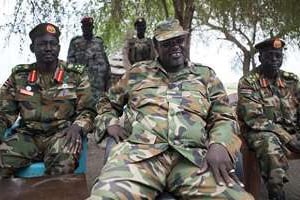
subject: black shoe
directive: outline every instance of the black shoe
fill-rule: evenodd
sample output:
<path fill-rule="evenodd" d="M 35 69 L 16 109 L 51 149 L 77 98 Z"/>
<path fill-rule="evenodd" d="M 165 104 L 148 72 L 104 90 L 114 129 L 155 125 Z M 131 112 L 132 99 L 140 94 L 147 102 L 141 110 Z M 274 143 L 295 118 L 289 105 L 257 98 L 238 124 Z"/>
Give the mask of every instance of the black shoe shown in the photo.
<path fill-rule="evenodd" d="M 281 191 L 273 192 L 269 192 L 269 200 L 286 200 L 285 196 L 285 192 L 282 190 Z"/>

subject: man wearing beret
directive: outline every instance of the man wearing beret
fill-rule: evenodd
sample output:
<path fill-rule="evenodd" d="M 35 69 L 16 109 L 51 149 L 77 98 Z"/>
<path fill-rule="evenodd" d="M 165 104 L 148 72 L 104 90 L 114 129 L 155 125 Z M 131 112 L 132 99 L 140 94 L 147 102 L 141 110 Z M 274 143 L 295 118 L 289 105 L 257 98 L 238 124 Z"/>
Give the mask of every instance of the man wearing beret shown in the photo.
<path fill-rule="evenodd" d="M 229 106 L 228 99 L 224 87 L 211 68 L 202 65 L 191 63 L 187 60 L 185 43 L 188 32 L 183 30 L 178 20 L 171 19 L 157 24 L 155 31 L 154 44 L 159 56 L 157 60 L 138 62 L 109 90 L 108 95 L 100 99 L 98 106 L 98 115 L 95 120 L 97 131 L 96 139 L 100 141 L 107 136 L 113 137 L 118 143 L 111 151 L 107 161 L 103 168 L 93 188 L 89 199 L 154 199 L 164 190 L 172 194 L 178 199 L 233 199 L 246 200 L 254 198 L 243 190 L 242 185 L 235 174 L 234 163 L 241 143 L 237 136 L 238 132 L 237 124 L 233 109 Z M 120 117 L 124 111 L 127 118 L 123 127 L 120 122 Z"/>
<path fill-rule="evenodd" d="M 94 21 L 92 17 L 84 17 L 81 21 L 82 26 L 81 27 L 83 34 L 82 36 L 77 36 L 73 38 L 70 42 L 69 46 L 67 59 L 68 63 L 85 65 L 91 83 L 92 91 L 94 98 L 98 100 L 101 93 L 106 91 L 110 85 L 111 77 L 111 71 L 107 56 L 105 51 L 103 42 L 102 38 L 98 37 L 99 36 L 94 36 L 93 32 L 94 26 Z"/>
<path fill-rule="evenodd" d="M 146 20 L 142 17 L 138 17 L 135 21 L 134 25 L 136 32 L 136 36 L 133 37 L 126 40 L 125 45 L 123 49 L 123 63 L 125 68 L 128 69 L 135 63 L 140 61 L 147 60 L 154 60 L 156 55 L 153 43 L 151 39 L 145 37 L 146 25 Z"/>
<path fill-rule="evenodd" d="M 300 89 L 298 78 L 295 74 L 280 70 L 283 59 L 283 49 L 285 45 L 284 41 L 278 38 L 270 38 L 254 46 L 259 51 L 259 60 L 261 65 L 251 71 L 251 72 L 240 79 L 238 89 L 238 101 L 237 110 L 244 136 L 250 148 L 254 150 L 258 159 L 262 176 L 267 186 L 270 200 L 281 200 L 285 199 L 283 186 L 288 180 L 286 172 L 288 168 L 288 164 L 286 156 L 288 152 L 300 153 L 299 101 Z"/>
<path fill-rule="evenodd" d="M 1 88 L 0 93 L 0 134 L 1 138 L 0 153 L 0 177 L 3 178 L 11 177 L 17 169 L 30 165 L 34 161 L 44 161 L 46 169 L 45 173 L 49 175 L 58 174 L 72 173 L 77 166 L 80 152 L 82 147 L 82 137 L 93 129 L 93 120 L 96 114 L 94 109 L 95 103 L 92 97 L 90 85 L 87 75 L 84 70 L 84 66 L 78 65 L 67 65 L 65 62 L 58 59 L 60 48 L 59 41 L 60 31 L 55 25 L 48 23 L 41 23 L 34 28 L 29 34 L 32 41 L 30 47 L 31 51 L 35 54 L 36 62 L 31 64 L 22 64 L 14 67 L 11 74 Z M 11 127 L 18 117 L 20 117 L 20 125 L 12 131 L 11 135 L 4 137 L 4 133 L 6 129 Z"/>

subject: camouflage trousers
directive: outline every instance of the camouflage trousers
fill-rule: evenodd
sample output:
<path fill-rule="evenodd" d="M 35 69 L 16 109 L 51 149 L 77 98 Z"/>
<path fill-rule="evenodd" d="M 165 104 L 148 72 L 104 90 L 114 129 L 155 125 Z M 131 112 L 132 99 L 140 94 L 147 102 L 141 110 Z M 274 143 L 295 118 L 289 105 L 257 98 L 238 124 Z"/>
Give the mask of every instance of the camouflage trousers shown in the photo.
<path fill-rule="evenodd" d="M 32 136 L 28 134 L 21 133 L 17 131 L 19 129 L 16 129 L 14 134 L 5 139 L 0 146 L 0 177 L 9 177 L 13 175 L 15 171 L 19 168 L 28 166 L 33 162 L 44 161 L 45 166 L 46 170 L 45 173 L 49 175 L 60 174 L 73 173 L 78 164 L 79 154 L 73 154 L 69 153 L 66 149 L 62 148 L 66 142 L 62 132 L 56 133 L 55 135 L 46 137 L 42 135 L 36 135 Z"/>
<path fill-rule="evenodd" d="M 207 171 L 199 175 L 199 168 L 193 164 L 171 148 L 157 155 L 138 162 L 131 162 L 127 153 L 132 146 L 127 142 L 123 142 L 113 147 L 107 162 L 103 168 L 99 177 L 97 178 L 92 190 L 91 195 L 88 199 L 91 200 L 109 199 L 113 200 L 124 199 L 154 199 L 164 190 L 171 193 L 179 199 L 233 199 L 231 200 L 237 199 L 244 200 L 253 199 L 253 197 L 247 193 L 237 184 L 236 184 L 231 188 L 224 186 L 218 186 L 211 172 Z"/>
<path fill-rule="evenodd" d="M 87 72 L 88 74 L 89 80 L 91 84 L 92 94 L 95 99 L 98 100 L 102 93 L 105 92 L 110 83 L 110 75 L 106 70 L 105 68 L 99 68 L 99 65 L 94 65 L 92 66 L 88 66 Z M 103 65 L 105 65 L 104 62 Z"/>
<path fill-rule="evenodd" d="M 246 137 L 249 147 L 255 151 L 259 164 L 262 176 L 268 188 L 269 192 L 271 190 L 276 193 L 277 191 L 282 190 L 283 184 L 288 181 L 286 172 L 288 168 L 288 161 L 285 155 L 286 148 L 281 142 L 275 133 L 269 132 L 249 132 Z"/>

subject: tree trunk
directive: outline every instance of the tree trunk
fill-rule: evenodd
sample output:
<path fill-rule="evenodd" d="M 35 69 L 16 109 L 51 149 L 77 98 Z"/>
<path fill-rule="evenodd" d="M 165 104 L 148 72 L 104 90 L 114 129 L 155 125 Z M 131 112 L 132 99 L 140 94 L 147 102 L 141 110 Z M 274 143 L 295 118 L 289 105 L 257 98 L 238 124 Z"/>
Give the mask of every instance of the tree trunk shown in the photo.
<path fill-rule="evenodd" d="M 194 0 L 173 0 L 173 4 L 175 12 L 175 18 L 177 18 L 180 22 L 180 23 L 184 30 L 188 31 L 189 32 L 186 43 L 187 50 L 186 54 L 187 58 L 190 58 L 190 49 L 191 33 L 192 29 L 191 28 L 194 11 L 195 9 Z"/>
<path fill-rule="evenodd" d="M 243 75 L 247 74 L 250 70 L 251 57 L 252 57 L 249 51 L 244 51 L 243 54 L 244 52 L 243 65 Z"/>

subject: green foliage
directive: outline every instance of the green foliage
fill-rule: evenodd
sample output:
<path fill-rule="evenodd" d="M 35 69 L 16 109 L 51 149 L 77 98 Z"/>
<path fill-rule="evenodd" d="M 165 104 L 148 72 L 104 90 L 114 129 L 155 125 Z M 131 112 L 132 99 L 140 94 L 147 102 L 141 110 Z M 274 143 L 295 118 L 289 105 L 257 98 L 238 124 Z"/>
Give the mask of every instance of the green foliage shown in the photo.
<path fill-rule="evenodd" d="M 134 31 L 133 23 L 137 16 L 142 16 L 146 18 L 148 35 L 152 37 L 154 26 L 157 22 L 170 16 L 187 17 L 181 20 L 182 25 L 191 31 L 196 29 L 200 30 L 217 32 L 223 34 L 223 39 L 235 44 L 239 51 L 238 55 L 243 55 L 243 68 L 245 73 L 249 68 L 250 64 L 255 65 L 253 58 L 255 51 L 253 47 L 255 43 L 263 39 L 272 35 L 277 35 L 289 40 L 298 41 L 300 38 L 300 5 L 297 0 L 188 0 L 86 0 L 82 1 L 70 0 L 16 0 L 15 11 L 15 15 L 11 22 L 5 24 L 0 28 L 5 28 L 8 34 L 15 33 L 19 33 L 27 35 L 29 30 L 37 23 L 45 21 L 50 21 L 57 24 L 66 30 L 72 30 L 79 22 L 74 20 L 74 16 L 90 15 L 94 17 L 96 22 L 95 30 L 97 35 L 101 36 L 104 40 L 109 52 L 113 52 L 123 46 L 124 39 Z M 195 8 L 194 14 L 188 9 L 189 8 Z M 191 18 L 187 15 L 193 14 Z"/>
<path fill-rule="evenodd" d="M 100 7 L 96 10 L 92 10 L 91 13 L 95 16 L 97 24 L 96 27 L 96 33 L 101 36 L 104 40 L 109 51 L 113 52 L 123 46 L 124 40 L 126 37 L 132 35 L 134 28 L 134 22 L 137 16 L 141 16 L 145 18 L 147 22 L 147 33 L 150 37 L 153 33 L 154 25 L 159 21 L 165 18 L 165 13 L 163 5 L 162 6 L 163 1 L 159 0 L 151 0 L 153 1 L 143 0 L 138 1 L 132 0 L 113 0 L 110 2 L 105 2 L 102 7 Z M 169 9 L 168 12 L 172 15 L 174 15 L 171 5 L 170 0 L 167 4 Z"/>
<path fill-rule="evenodd" d="M 300 15 L 298 14 L 300 10 L 300 5 L 296 3 L 296 0 L 200 0 L 196 5 L 196 12 L 197 24 L 200 26 L 206 25 L 208 31 L 211 30 L 221 33 L 224 37 L 220 39 L 226 40 L 236 45 L 241 53 L 237 53 L 237 55 L 243 55 L 238 59 L 242 60 L 243 68 L 243 72 L 247 73 L 251 64 L 255 68 L 254 54 L 255 54 L 254 44 L 266 38 L 273 36 L 278 36 L 288 40 L 293 40 L 297 42 L 300 38 L 300 30 L 298 25 L 300 21 Z"/>

